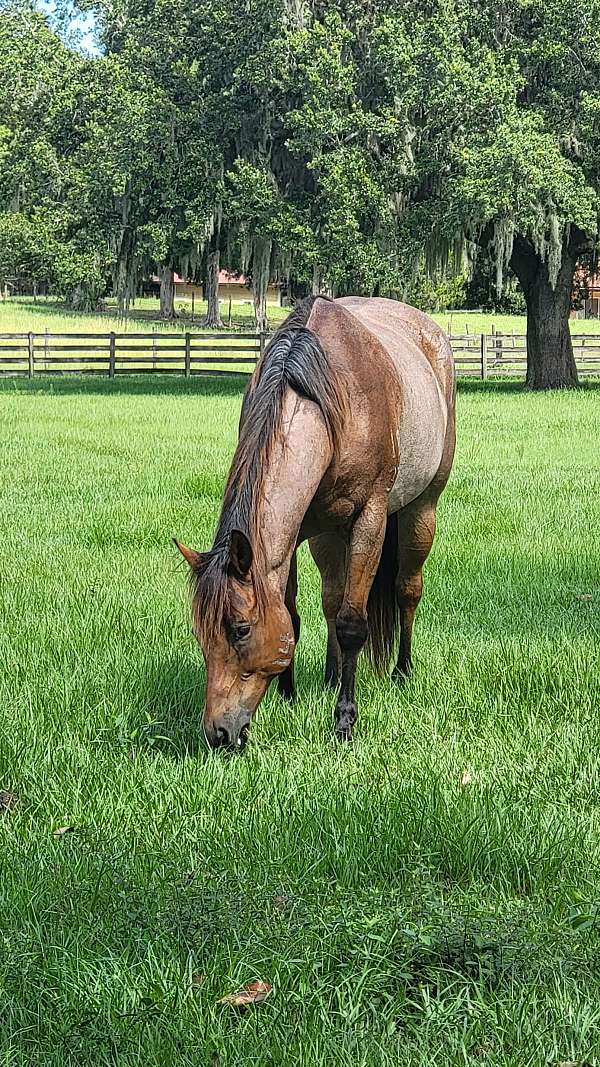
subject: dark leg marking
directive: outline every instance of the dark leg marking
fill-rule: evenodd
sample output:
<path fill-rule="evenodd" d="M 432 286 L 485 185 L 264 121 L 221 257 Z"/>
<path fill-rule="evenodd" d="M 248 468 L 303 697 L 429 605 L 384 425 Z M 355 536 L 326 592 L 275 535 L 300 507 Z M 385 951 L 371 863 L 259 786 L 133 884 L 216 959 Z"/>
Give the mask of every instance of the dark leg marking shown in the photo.
<path fill-rule="evenodd" d="M 299 640 L 301 623 L 296 607 L 297 587 L 297 571 L 296 552 L 294 552 L 291 561 L 285 597 L 285 604 L 290 614 L 291 618 L 296 646 Z M 294 659 L 290 664 L 277 678 L 278 691 L 283 698 L 293 701 L 295 696 Z"/>
<path fill-rule="evenodd" d="M 336 623 L 337 638 L 342 656 L 341 686 L 335 709 L 335 735 L 341 740 L 351 740 L 353 727 L 357 717 L 357 710 L 355 702 L 355 679 L 358 656 L 367 639 L 368 627 L 366 618 L 347 609 L 338 616 Z"/>

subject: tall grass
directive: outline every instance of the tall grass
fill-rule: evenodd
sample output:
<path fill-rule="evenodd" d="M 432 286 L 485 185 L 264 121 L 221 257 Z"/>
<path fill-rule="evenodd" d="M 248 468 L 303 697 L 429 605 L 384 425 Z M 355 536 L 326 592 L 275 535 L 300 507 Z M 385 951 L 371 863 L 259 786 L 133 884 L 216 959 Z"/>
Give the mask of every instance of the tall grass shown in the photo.
<path fill-rule="evenodd" d="M 209 546 L 236 430 L 241 394 L 231 381 L 145 380 L 0 381 L 1 463 L 0 788 L 19 796 L 0 816 L 0 1062 L 4 1065 L 377 1065 L 598 1063 L 600 1008 L 600 722 L 598 702 L 600 598 L 599 483 L 600 391 L 592 385 L 572 393 L 533 396 L 512 385 L 463 385 L 459 393 L 459 440 L 455 472 L 439 507 L 439 534 L 426 570 L 426 591 L 415 628 L 415 675 L 402 689 L 360 670 L 356 743 L 343 748 L 332 741 L 332 696 L 321 687 L 325 637 L 314 568 L 302 551 L 297 705 L 291 710 L 272 692 L 259 712 L 247 754 L 234 760 L 204 751 L 199 730 L 204 675 L 191 635 L 184 572 L 169 541 L 174 534 L 198 548 Z M 273 993 L 262 1006 L 241 1016 L 218 1000 L 256 977 L 272 983 Z"/>

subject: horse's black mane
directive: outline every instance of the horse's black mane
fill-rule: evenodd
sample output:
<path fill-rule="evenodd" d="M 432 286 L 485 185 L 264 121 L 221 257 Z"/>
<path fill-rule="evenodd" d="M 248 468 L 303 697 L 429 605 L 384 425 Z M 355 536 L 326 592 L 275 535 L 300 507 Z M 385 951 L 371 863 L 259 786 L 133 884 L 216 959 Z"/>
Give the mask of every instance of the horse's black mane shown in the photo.
<path fill-rule="evenodd" d="M 247 536 L 252 546 L 254 557 L 252 576 L 259 612 L 264 608 L 267 593 L 264 581 L 264 548 L 261 537 L 258 506 L 272 445 L 280 433 L 285 394 L 288 388 L 319 405 L 331 439 L 335 445 L 344 407 L 344 396 L 340 381 L 316 334 L 306 327 L 316 299 L 325 299 L 312 296 L 299 305 L 276 332 L 258 363 L 244 396 L 239 437 L 226 487 L 214 543 L 210 552 L 204 554 L 200 568 L 192 575 L 193 607 L 196 626 L 200 636 L 208 639 L 221 629 L 228 612 L 228 575 L 230 538 L 233 530 L 240 530 Z"/>

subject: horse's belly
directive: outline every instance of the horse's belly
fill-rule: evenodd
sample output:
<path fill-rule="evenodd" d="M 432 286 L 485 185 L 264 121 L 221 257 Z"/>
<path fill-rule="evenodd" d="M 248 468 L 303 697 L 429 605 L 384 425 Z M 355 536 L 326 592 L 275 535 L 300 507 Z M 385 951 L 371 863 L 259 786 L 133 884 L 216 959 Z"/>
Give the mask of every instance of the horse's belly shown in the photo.
<path fill-rule="evenodd" d="M 443 398 L 436 382 L 433 389 L 426 389 L 425 394 L 408 389 L 404 395 L 403 409 L 397 434 L 398 448 L 398 465 L 396 477 L 388 498 L 388 514 L 400 510 L 423 493 L 431 483 L 440 468 L 446 435 L 447 413 Z"/>

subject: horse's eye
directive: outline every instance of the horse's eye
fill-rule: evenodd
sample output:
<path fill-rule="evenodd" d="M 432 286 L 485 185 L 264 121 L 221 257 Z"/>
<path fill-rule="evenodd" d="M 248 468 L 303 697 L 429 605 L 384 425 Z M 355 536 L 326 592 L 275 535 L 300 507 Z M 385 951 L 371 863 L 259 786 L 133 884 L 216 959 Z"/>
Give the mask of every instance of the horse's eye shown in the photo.
<path fill-rule="evenodd" d="M 247 637 L 250 633 L 251 627 L 249 623 L 238 623 L 234 628 L 234 634 L 235 640 L 241 640 Z"/>

